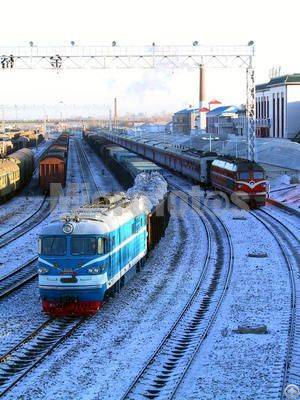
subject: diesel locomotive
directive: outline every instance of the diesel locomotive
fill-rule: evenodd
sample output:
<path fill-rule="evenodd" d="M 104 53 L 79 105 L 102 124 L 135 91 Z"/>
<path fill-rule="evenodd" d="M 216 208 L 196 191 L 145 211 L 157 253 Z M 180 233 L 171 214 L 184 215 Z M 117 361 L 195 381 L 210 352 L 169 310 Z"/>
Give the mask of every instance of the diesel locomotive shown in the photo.
<path fill-rule="evenodd" d="M 125 148 L 153 162 L 176 172 L 203 186 L 216 188 L 223 192 L 227 193 L 231 200 L 240 206 L 247 205 L 252 208 L 259 207 L 265 205 L 267 190 L 266 175 L 264 170 L 258 163 L 245 159 L 221 156 L 215 153 L 203 151 L 161 142 L 157 140 L 134 138 L 125 134 L 119 134 L 103 132 L 102 137 L 109 141 Z"/>
<path fill-rule="evenodd" d="M 95 313 L 101 306 L 109 294 L 124 285 L 126 277 L 140 270 L 144 263 L 146 254 L 151 248 L 150 238 L 152 239 L 151 232 L 158 228 L 152 226 L 156 224 L 155 211 L 150 205 L 148 198 L 144 196 L 137 196 L 130 198 L 122 194 L 117 194 L 100 198 L 95 203 L 84 206 L 73 215 L 68 216 L 61 220 L 50 223 L 41 233 L 39 239 L 39 259 L 38 263 L 39 287 L 43 310 L 52 316 L 81 315 L 89 315 Z M 162 234 L 165 229 L 166 225 L 161 230 Z"/>

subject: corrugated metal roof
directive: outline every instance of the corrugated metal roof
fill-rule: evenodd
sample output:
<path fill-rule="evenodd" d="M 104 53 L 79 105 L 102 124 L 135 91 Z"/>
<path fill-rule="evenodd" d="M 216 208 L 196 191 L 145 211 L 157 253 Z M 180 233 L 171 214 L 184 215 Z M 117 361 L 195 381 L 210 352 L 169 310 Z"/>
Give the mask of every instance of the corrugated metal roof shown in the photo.
<path fill-rule="evenodd" d="M 218 107 L 208 112 L 207 114 L 208 118 L 210 116 L 217 116 L 228 113 L 240 113 L 244 111 L 240 108 L 236 106 L 230 105 L 232 106 L 224 106 Z"/>

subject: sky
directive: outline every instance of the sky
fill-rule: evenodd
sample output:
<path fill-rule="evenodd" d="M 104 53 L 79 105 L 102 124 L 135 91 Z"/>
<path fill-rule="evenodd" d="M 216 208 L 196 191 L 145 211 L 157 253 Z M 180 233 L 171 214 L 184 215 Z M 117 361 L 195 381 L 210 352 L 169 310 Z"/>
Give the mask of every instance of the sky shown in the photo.
<path fill-rule="evenodd" d="M 298 28 L 300 11 L 300 0 L 286 0 L 277 7 L 278 2 L 267 0 L 253 0 L 249 2 L 232 0 L 228 2 L 221 0 L 208 1 L 198 0 L 181 1 L 173 0 L 138 0 L 92 0 L 78 1 L 56 0 L 11 0 L 1 5 L 0 46 L 27 45 L 31 40 L 36 45 L 67 45 L 72 39 L 77 45 L 100 44 L 109 44 L 114 40 L 120 45 L 134 45 L 161 44 L 188 45 L 196 40 L 202 44 L 230 45 L 247 43 L 252 39 L 255 43 L 256 55 L 255 62 L 257 83 L 268 80 L 271 67 L 281 66 L 282 73 L 300 72 L 300 60 Z M 185 107 L 197 105 L 198 87 L 198 70 L 89 70 L 77 71 L 66 70 L 59 72 L 41 70 L 27 71 L 0 71 L 0 101 L 6 117 L 43 116 L 48 113 L 53 116 L 79 114 L 96 116 L 106 114 L 112 106 L 114 97 L 118 97 L 118 108 L 121 115 L 130 112 L 145 113 L 172 112 Z M 225 104 L 240 104 L 245 102 L 245 72 L 237 70 L 207 69 L 206 74 L 206 99 L 217 98 Z"/>

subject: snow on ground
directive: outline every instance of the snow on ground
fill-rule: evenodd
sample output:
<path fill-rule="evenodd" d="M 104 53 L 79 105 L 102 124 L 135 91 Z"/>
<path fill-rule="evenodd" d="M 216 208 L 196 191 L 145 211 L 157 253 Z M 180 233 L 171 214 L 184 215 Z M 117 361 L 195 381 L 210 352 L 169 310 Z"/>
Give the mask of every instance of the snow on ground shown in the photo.
<path fill-rule="evenodd" d="M 294 183 L 288 175 L 284 174 L 270 181 L 270 196 L 271 198 L 286 204 L 290 207 L 297 209 L 300 209 L 300 183 Z"/>
<path fill-rule="evenodd" d="M 105 193 L 118 192 L 123 190 L 123 189 L 116 179 L 113 176 L 109 170 L 105 165 L 101 159 L 91 148 L 85 141 L 82 141 L 83 148 L 89 160 L 91 168 L 92 168 L 95 181 L 100 191 Z"/>
<path fill-rule="evenodd" d="M 235 258 L 232 278 L 228 292 L 215 324 L 203 347 L 198 353 L 177 394 L 176 399 L 214 399 L 230 400 L 239 398 L 244 400 L 260 398 L 265 399 L 273 399 L 269 391 L 272 386 L 280 385 L 279 365 L 283 365 L 284 354 L 287 336 L 287 332 L 283 326 L 287 323 L 290 304 L 290 289 L 287 271 L 279 249 L 272 236 L 251 214 L 238 210 L 228 203 L 226 210 L 222 204 L 213 197 L 208 196 L 207 204 L 210 204 L 226 224 L 232 236 Z M 241 335 L 234 332 L 238 326 L 245 324 L 255 325 L 266 324 L 268 328 L 268 335 Z M 267 252 L 268 258 L 251 258 L 247 256 L 251 252 Z M 174 180 L 179 185 L 182 181 L 185 187 L 192 186 L 176 176 Z M 232 219 L 244 215 L 246 220 Z M 194 194 L 200 189 L 193 187 Z"/>
<path fill-rule="evenodd" d="M 113 298 L 109 300 L 98 314 L 87 322 L 36 369 L 16 386 L 13 391 L 4 397 L 8 399 L 53 399 L 64 400 L 68 398 L 85 399 L 119 399 L 142 366 L 152 353 L 179 313 L 192 291 L 200 274 L 206 250 L 206 241 L 203 227 L 191 209 L 184 211 L 184 219 L 177 213 L 178 205 L 173 205 L 173 214 L 165 236 L 150 256 L 143 271 L 139 274 Z M 250 214 L 246 214 L 246 220 L 232 220 L 241 213 L 234 208 L 224 211 L 217 200 L 208 197 L 207 201 L 216 206 L 231 232 L 235 248 L 234 270 L 229 290 L 211 333 L 196 357 L 177 395 L 177 399 L 253 399 L 259 396 L 263 399 L 273 398 L 265 393 L 279 381 L 274 365 L 282 363 L 286 336 L 286 331 L 282 327 L 288 314 L 290 290 L 286 271 L 279 250 L 271 236 Z M 0 325 L 0 334 L 3 338 L 0 351 L 26 333 L 28 326 L 32 327 L 44 318 L 39 306 L 36 284 L 33 283 L 6 300 L 4 317 Z M 15 253 L 21 258 L 36 246 L 36 233 L 35 238 L 28 235 L 12 246 L 10 252 L 6 250 L 6 263 L 10 263 L 9 256 Z M 267 335 L 239 335 L 233 331 L 242 323 L 267 324 L 269 331 Z M 72 163 L 68 173 L 80 184 L 78 166 L 73 152 Z M 257 259 L 246 256 L 252 251 L 267 251 L 268 258 Z M 87 151 L 93 165 L 99 161 L 98 157 Z M 192 186 L 176 176 L 175 181 L 187 187 Z M 79 190 L 72 188 L 70 193 L 75 197 Z"/>
<path fill-rule="evenodd" d="M 151 254 L 142 272 L 135 275 L 132 281 L 122 289 L 120 293 L 106 303 L 100 311 L 61 346 L 11 392 L 4 398 L 11 399 L 20 398 L 25 399 L 65 399 L 69 398 L 84 399 L 118 399 L 125 392 L 132 380 L 152 353 L 177 317 L 194 288 L 203 267 L 207 244 L 203 226 L 199 218 L 191 209 L 184 206 L 185 218 L 177 213 L 178 206 L 174 204 L 172 216 L 164 238 L 160 242 L 158 246 Z M 195 237 L 200 238 L 196 242 Z"/>
<path fill-rule="evenodd" d="M 299 237 L 300 232 L 299 217 L 294 214 L 293 214 L 288 211 L 286 211 L 275 206 L 270 204 L 265 205 L 262 209 L 273 216 L 284 224 L 285 224 L 287 228 L 291 231 L 298 237 Z"/>
<path fill-rule="evenodd" d="M 39 298 L 37 280 L 36 280 L 30 284 L 25 286 L 13 294 L 7 297 L 1 301 L 0 335 L 0 358 L 8 350 L 33 331 L 39 325 L 48 318 L 41 312 L 41 307 Z"/>

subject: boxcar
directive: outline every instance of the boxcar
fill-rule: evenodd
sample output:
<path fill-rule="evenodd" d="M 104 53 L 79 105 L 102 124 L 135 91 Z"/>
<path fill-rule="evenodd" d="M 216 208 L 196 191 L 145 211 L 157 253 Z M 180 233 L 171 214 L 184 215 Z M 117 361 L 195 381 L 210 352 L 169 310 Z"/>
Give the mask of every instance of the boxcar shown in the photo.
<path fill-rule="evenodd" d="M 63 133 L 49 149 L 46 155 L 40 160 L 39 167 L 39 180 L 40 188 L 43 193 L 49 193 L 51 189 L 51 183 L 57 183 L 64 187 L 66 183 L 67 162 L 68 154 L 68 134 Z"/>

